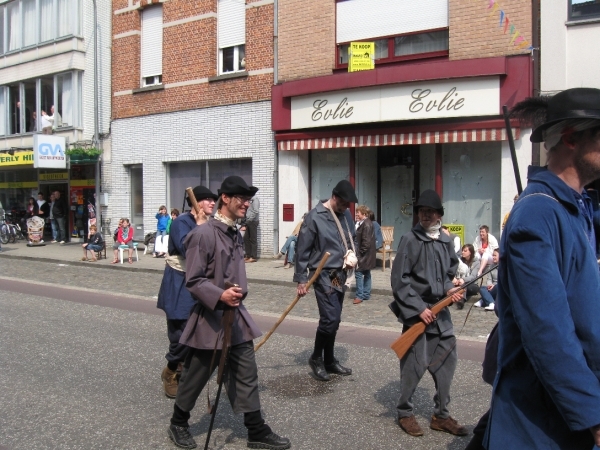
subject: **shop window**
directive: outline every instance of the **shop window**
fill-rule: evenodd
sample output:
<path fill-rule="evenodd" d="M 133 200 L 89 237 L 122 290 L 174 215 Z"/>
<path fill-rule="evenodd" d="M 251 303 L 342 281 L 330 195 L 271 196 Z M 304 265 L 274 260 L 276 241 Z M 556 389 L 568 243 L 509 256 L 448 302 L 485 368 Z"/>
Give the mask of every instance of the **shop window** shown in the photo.
<path fill-rule="evenodd" d="M 130 204 L 131 212 L 130 223 L 135 226 L 135 229 L 143 229 L 143 166 L 130 166 Z M 143 239 L 143 236 L 138 235 L 136 239 Z"/>
<path fill-rule="evenodd" d="M 6 133 L 7 117 L 6 110 L 7 112 L 6 91 L 5 87 L 0 87 L 0 136 L 5 135 Z"/>
<path fill-rule="evenodd" d="M 23 212 L 28 198 L 31 197 L 32 191 L 38 189 L 37 174 L 37 169 L 17 169 L 15 170 L 4 170 L 0 171 L 0 200 L 4 209 L 8 211 L 13 210 L 19 212 Z"/>
<path fill-rule="evenodd" d="M 30 47 L 56 39 L 75 35 L 79 32 L 80 10 L 80 2 L 76 0 L 16 0 L 0 5 L 0 22 L 2 29 L 0 47 L 0 54 Z M 6 26 L 6 35 L 3 31 Z"/>
<path fill-rule="evenodd" d="M 20 134 L 41 131 L 44 126 L 51 126 L 55 129 L 80 126 L 80 121 L 82 97 L 81 89 L 82 83 L 82 72 L 69 72 L 67 73 L 30 80 L 8 86 L 4 96 L 4 102 L 0 104 L 0 121 L 4 115 L 6 127 L 0 126 L 0 135 L 11 134 Z M 0 92 L 6 87 L 0 86 Z"/>
<path fill-rule="evenodd" d="M 37 101 L 36 90 L 36 82 L 34 81 L 23 82 L 24 90 L 24 99 L 22 103 L 24 103 L 25 107 L 24 111 L 25 115 L 24 119 L 25 123 L 25 132 L 33 132 L 37 131 L 37 116 L 36 105 Z"/>
<path fill-rule="evenodd" d="M 223 180 L 228 176 L 235 175 L 242 177 L 248 185 L 252 185 L 252 159 L 245 158 L 242 159 L 198 161 L 181 163 L 173 163 L 169 164 L 169 182 L 168 180 L 169 203 L 168 208 L 181 208 L 184 203 L 184 194 L 187 187 L 201 185 L 207 186 L 212 192 L 216 193 L 220 187 Z"/>
<path fill-rule="evenodd" d="M 221 74 L 232 72 L 241 71 L 245 70 L 245 2 L 237 0 L 218 0 L 217 15 L 217 36 L 219 52 L 219 62 L 218 73 Z"/>
<path fill-rule="evenodd" d="M 162 62 L 163 56 L 162 52 L 163 42 L 163 12 L 162 5 L 155 5 L 157 6 L 148 7 L 143 10 L 141 14 L 141 73 L 142 87 L 157 85 L 162 83 Z"/>
<path fill-rule="evenodd" d="M 569 0 L 569 20 L 581 20 L 593 18 L 600 18 L 600 3 L 596 0 Z"/>
<path fill-rule="evenodd" d="M 319 201 L 330 198 L 333 189 L 338 182 L 343 179 L 349 179 L 350 174 L 349 169 L 350 160 L 348 149 L 322 150 L 312 152 L 311 159 L 311 191 L 312 195 L 311 202 L 312 207 L 315 207 Z"/>
<path fill-rule="evenodd" d="M 245 68 L 245 44 L 236 46 L 220 49 L 220 73 L 222 74 L 232 72 L 243 71 Z"/>
<path fill-rule="evenodd" d="M 401 61 L 444 56 L 448 56 L 449 44 L 449 38 L 448 29 L 444 29 L 400 35 L 382 39 L 362 39 L 363 42 L 375 42 L 375 58 L 376 64 L 382 64 Z M 338 44 L 337 50 L 338 54 L 338 68 L 347 67 L 349 55 L 348 56 L 349 43 Z"/>

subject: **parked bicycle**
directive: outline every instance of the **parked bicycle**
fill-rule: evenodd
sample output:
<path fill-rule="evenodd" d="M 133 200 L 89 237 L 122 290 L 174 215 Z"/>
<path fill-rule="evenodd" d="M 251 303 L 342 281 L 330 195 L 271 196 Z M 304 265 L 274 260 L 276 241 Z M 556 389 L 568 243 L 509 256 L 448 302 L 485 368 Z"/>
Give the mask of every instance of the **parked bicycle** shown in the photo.
<path fill-rule="evenodd" d="M 8 243 L 10 234 L 9 227 L 6 223 L 5 218 L 5 213 L 4 209 L 0 209 L 0 241 L 3 245 L 4 244 Z"/>
<path fill-rule="evenodd" d="M 9 212 L 5 212 L 5 217 L 1 226 L 0 227 L 0 239 L 2 243 L 6 243 L 10 242 L 14 243 L 18 240 L 25 240 L 26 237 L 17 220 L 13 219 L 13 214 Z"/>

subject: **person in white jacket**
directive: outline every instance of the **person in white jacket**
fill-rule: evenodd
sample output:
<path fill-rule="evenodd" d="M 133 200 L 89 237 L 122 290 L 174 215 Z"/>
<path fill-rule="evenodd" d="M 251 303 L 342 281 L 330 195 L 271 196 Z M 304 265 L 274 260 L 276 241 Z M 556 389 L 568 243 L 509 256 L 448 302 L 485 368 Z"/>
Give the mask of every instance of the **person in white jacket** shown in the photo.
<path fill-rule="evenodd" d="M 476 257 L 481 260 L 479 269 L 478 276 L 483 272 L 487 264 L 493 262 L 493 251 L 499 247 L 497 239 L 489 233 L 489 227 L 486 225 L 482 225 L 479 229 L 479 236 L 474 240 L 473 246 L 476 253 Z"/>

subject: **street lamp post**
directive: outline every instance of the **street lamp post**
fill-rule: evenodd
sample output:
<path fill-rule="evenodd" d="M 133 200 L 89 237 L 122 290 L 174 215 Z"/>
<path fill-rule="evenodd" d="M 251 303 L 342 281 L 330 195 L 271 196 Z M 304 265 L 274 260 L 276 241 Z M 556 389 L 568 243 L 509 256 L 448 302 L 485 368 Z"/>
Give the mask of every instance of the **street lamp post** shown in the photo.
<path fill-rule="evenodd" d="M 99 115 L 98 111 L 99 107 L 99 101 L 98 84 L 99 80 L 98 73 L 98 28 L 97 5 L 96 0 L 92 0 L 93 4 L 93 25 L 94 29 L 93 34 L 94 62 L 94 131 L 93 146 L 99 148 L 100 148 L 99 135 Z M 100 203 L 100 173 L 102 154 L 100 154 L 96 162 L 95 173 L 95 199 L 96 221 L 99 232 L 103 234 L 102 223 L 102 215 Z"/>

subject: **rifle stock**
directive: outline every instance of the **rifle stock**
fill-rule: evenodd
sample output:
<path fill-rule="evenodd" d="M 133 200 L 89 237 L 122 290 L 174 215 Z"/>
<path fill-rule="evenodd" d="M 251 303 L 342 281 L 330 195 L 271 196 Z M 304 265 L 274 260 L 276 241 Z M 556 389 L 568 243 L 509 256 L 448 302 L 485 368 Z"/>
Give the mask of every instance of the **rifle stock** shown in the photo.
<path fill-rule="evenodd" d="M 424 333 L 427 326 L 424 322 L 419 321 L 404 332 L 390 345 L 391 349 L 395 352 L 399 359 L 402 359 L 414 343 L 418 337 Z M 444 308 L 452 304 L 452 294 L 435 303 L 430 309 L 436 315 L 440 313 Z M 465 292 L 467 287 L 485 276 L 498 266 L 493 266 L 470 282 L 460 287 L 460 289 L 455 292 Z"/>

